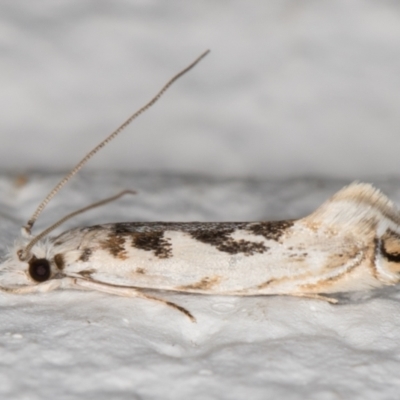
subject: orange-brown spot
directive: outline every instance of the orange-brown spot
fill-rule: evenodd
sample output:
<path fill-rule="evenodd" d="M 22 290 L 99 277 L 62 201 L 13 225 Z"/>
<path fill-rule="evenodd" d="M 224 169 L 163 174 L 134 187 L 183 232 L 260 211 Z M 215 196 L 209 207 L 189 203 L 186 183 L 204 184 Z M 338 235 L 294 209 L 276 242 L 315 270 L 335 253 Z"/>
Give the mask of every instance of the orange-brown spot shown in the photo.
<path fill-rule="evenodd" d="M 392 257 L 396 257 L 400 258 L 400 235 L 399 235 L 394 232 L 388 229 L 382 237 L 382 241 L 385 252 L 389 254 Z"/>
<path fill-rule="evenodd" d="M 221 279 L 218 275 L 213 277 L 205 277 L 203 278 L 199 281 L 192 284 L 181 286 L 177 289 L 182 290 L 194 290 L 205 291 L 210 289 L 221 281 Z"/>
<path fill-rule="evenodd" d="M 54 256 L 54 261 L 58 269 L 61 271 L 63 270 L 65 266 L 65 262 L 64 257 L 63 255 L 59 253 Z"/>
<path fill-rule="evenodd" d="M 15 187 L 20 188 L 24 186 L 28 183 L 28 177 L 25 175 L 20 174 L 15 177 L 14 182 Z"/>
<path fill-rule="evenodd" d="M 388 229 L 382 237 L 381 242 L 380 251 L 382 255 L 387 261 L 389 265 L 390 270 L 394 272 L 400 272 L 400 235 Z"/>

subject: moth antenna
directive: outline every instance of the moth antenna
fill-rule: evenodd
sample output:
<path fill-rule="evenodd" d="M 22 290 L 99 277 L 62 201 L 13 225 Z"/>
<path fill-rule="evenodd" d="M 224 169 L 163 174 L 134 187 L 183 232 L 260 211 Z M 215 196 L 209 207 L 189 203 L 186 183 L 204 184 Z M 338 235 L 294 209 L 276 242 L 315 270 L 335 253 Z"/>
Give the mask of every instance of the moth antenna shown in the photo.
<path fill-rule="evenodd" d="M 59 226 L 68 220 L 80 214 L 95 208 L 99 207 L 116 200 L 123 196 L 127 194 L 136 194 L 136 192 L 132 190 L 124 190 L 116 195 L 99 201 L 91 204 L 68 214 L 33 238 L 28 244 L 23 251 L 20 251 L 19 258 L 23 261 L 27 259 L 33 246 L 44 237 Z"/>
<path fill-rule="evenodd" d="M 121 125 L 101 142 L 82 159 L 50 192 L 45 199 L 41 202 L 32 216 L 23 228 L 25 234 L 30 235 L 32 228 L 38 217 L 50 201 L 71 178 L 102 148 L 112 140 L 135 119 L 159 100 L 159 99 L 173 83 L 190 70 L 204 58 L 211 50 L 207 50 L 203 53 L 189 65 L 169 80 L 162 88 L 151 100 L 132 115 Z"/>

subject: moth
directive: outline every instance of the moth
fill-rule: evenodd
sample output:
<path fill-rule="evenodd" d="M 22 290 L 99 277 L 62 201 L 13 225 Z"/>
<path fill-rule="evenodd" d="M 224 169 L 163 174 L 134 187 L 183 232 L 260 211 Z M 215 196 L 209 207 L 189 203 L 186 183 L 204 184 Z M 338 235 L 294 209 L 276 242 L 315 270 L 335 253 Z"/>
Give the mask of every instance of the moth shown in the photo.
<path fill-rule="evenodd" d="M 31 230 L 38 216 L 50 200 L 73 175 L 100 149 L 111 140 L 135 118 L 157 101 L 171 84 L 200 61 L 206 55 L 207 51 L 167 83 L 156 96 L 88 154 L 48 195 L 22 230 L 22 234 L 0 266 L 0 290 L 12 293 L 46 292 L 57 289 L 76 289 L 101 291 L 109 294 L 144 298 L 158 301 L 181 311 L 194 321 L 193 315 L 186 309 L 176 304 L 149 294 L 149 290 L 233 296 L 284 295 L 307 297 L 336 302 L 329 294 L 341 292 L 365 290 L 398 283 L 400 279 L 400 214 L 393 203 L 370 184 L 354 183 L 336 193 L 311 214 L 298 220 L 259 222 L 193 222 L 189 223 L 161 222 L 133 222 L 97 225 L 69 230 L 54 237 L 48 237 L 49 233 L 69 218 L 87 210 L 117 199 L 127 191 L 84 208 L 66 216 L 40 234 L 33 236 Z"/>

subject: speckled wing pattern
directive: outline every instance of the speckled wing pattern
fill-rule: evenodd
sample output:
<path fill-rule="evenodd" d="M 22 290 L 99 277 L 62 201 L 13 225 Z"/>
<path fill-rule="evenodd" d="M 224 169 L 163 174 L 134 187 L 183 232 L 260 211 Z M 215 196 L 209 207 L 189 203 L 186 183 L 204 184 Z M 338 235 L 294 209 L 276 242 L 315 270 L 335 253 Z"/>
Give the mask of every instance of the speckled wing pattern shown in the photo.
<path fill-rule="evenodd" d="M 200 222 L 186 223 L 124 223 L 100 225 L 68 231 L 51 240 L 57 266 L 65 275 L 92 280 L 101 283 L 139 288 L 223 295 L 306 294 L 359 290 L 398 282 L 397 263 L 393 263 L 393 254 L 400 249 L 398 237 L 399 218 L 391 203 L 381 194 L 369 185 L 353 184 L 339 192 L 308 217 L 297 220 L 267 222 L 205 223 Z M 378 231 L 379 224 L 384 225 L 381 238 Z M 386 247 L 390 241 L 392 260 Z"/>

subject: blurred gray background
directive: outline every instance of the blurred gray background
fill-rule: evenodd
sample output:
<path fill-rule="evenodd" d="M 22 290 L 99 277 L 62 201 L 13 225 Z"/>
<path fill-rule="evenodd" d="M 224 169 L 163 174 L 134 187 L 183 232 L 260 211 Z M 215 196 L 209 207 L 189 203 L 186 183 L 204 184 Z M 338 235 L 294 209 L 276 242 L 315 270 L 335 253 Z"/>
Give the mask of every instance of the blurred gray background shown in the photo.
<path fill-rule="evenodd" d="M 99 141 L 154 95 L 165 82 L 207 48 L 213 51 L 199 66 L 175 85 L 157 105 L 143 116 L 88 165 L 93 169 L 138 171 L 143 170 L 200 173 L 212 175 L 274 177 L 318 176 L 357 179 L 392 176 L 399 173 L 400 119 L 400 3 L 396 1 L 298 0 L 191 2 L 180 1 L 76 0 L 38 1 L 1 1 L 0 6 L 0 169 L 16 171 L 68 169 Z"/>

